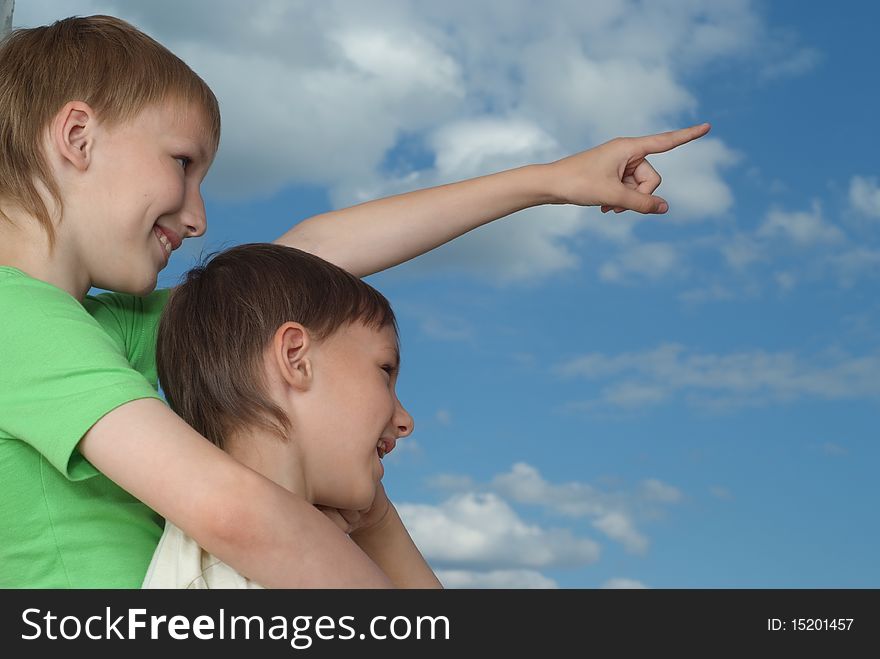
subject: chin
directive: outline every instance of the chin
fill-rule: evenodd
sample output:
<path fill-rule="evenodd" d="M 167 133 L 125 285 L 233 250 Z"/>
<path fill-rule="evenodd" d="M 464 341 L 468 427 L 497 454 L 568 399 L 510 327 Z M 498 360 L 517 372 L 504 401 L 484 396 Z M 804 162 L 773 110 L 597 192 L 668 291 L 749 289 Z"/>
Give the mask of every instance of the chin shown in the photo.
<path fill-rule="evenodd" d="M 95 287 L 110 291 L 142 297 L 147 295 L 155 290 L 157 283 L 158 273 L 154 272 L 146 272 L 139 275 L 133 272 L 129 271 L 115 276 L 111 274 L 105 278 L 93 280 L 92 285 Z"/>
<path fill-rule="evenodd" d="M 113 289 L 121 293 L 125 293 L 141 297 L 148 295 L 156 289 L 158 274 L 157 273 L 138 278 L 131 278 L 126 284 L 125 289 L 121 288 Z"/>
<path fill-rule="evenodd" d="M 148 295 L 153 292 L 156 288 L 157 284 L 157 280 L 154 279 L 152 283 L 143 288 L 136 290 L 132 291 L 131 294 L 140 297 L 144 297 Z"/>
<path fill-rule="evenodd" d="M 354 493 L 349 503 L 351 504 L 346 509 L 355 510 L 363 510 L 371 507 L 375 498 L 375 490 L 376 486 L 374 485 L 367 491 Z"/>

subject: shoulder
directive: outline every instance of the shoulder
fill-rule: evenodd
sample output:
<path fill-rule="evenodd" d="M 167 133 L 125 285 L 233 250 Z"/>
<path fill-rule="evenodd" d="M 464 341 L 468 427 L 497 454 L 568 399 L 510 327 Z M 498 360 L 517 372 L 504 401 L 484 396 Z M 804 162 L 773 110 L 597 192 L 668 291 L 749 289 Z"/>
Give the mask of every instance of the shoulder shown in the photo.
<path fill-rule="evenodd" d="M 16 269 L 0 266 L 0 307 L 5 311 L 12 311 L 12 316 L 5 316 L 14 322 L 15 317 L 25 313 L 43 311 L 47 313 L 58 311 L 73 311 L 82 313 L 83 309 L 77 300 L 68 293 L 52 285 L 29 276 Z"/>
<path fill-rule="evenodd" d="M 0 314 L 3 318 L 0 328 L 0 346 L 16 345 L 36 341 L 43 341 L 55 334 L 66 341 L 70 337 L 69 331 L 73 328 L 76 334 L 99 331 L 99 326 L 78 301 L 67 292 L 10 268 L 0 267 Z"/>

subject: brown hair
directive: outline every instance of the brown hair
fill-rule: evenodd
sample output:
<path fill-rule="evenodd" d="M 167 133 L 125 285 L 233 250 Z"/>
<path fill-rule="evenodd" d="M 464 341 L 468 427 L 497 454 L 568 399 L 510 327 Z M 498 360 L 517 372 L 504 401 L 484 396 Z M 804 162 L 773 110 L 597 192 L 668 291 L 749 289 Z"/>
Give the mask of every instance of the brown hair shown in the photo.
<path fill-rule="evenodd" d="M 163 46 L 125 21 L 110 16 L 68 17 L 47 26 L 15 30 L 0 45 L 0 200 L 10 203 L 35 216 L 47 233 L 50 246 L 54 245 L 55 235 L 49 210 L 39 192 L 38 185 L 43 184 L 59 209 L 63 206 L 58 187 L 50 172 L 42 147 L 43 132 L 54 115 L 70 100 L 87 102 L 104 121 L 113 124 L 131 119 L 147 106 L 173 100 L 188 108 L 193 106 L 203 112 L 206 130 L 216 149 L 220 135 L 220 113 L 216 98 L 206 83 L 180 59 Z M 0 218 L 10 220 L 1 210 Z"/>
<path fill-rule="evenodd" d="M 171 296 L 160 323 L 157 348 L 158 375 L 168 403 L 175 412 L 209 440 L 222 448 L 225 436 L 255 424 L 286 437 L 291 425 L 285 413 L 265 395 L 263 380 L 263 354 L 278 327 L 289 321 L 299 322 L 320 342 L 345 324 L 358 321 L 375 328 L 390 326 L 397 332 L 396 319 L 387 299 L 371 286 L 346 271 L 314 255 L 290 247 L 261 243 L 238 246 L 217 254 L 205 264 L 190 270 Z"/>

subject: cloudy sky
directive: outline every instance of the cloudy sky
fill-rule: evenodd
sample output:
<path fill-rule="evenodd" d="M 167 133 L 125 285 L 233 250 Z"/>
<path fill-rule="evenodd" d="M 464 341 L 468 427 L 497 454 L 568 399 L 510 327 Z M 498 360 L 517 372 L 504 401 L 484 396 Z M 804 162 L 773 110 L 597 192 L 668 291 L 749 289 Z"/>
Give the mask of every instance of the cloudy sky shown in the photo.
<path fill-rule="evenodd" d="M 309 215 L 384 195 L 560 157 L 610 139 L 710 121 L 712 134 L 684 149 L 654 158 L 671 211 L 664 217 L 602 216 L 595 208 L 547 207 L 520 213 L 370 280 L 391 298 L 401 321 L 404 366 L 398 392 L 416 419 L 416 432 L 386 459 L 386 487 L 427 558 L 449 587 L 675 588 L 684 587 L 878 587 L 878 412 L 880 408 L 880 202 L 874 33 L 880 10 L 864 2 L 816 3 L 733 0 L 467 0 L 427 1 L 159 0 L 153 1 L 17 0 L 13 24 L 30 27 L 73 14 L 111 13 L 131 21 L 178 53 L 214 87 L 225 121 L 221 150 L 205 185 L 210 231 L 174 259 L 161 281 L 170 286 L 200 253 L 236 243 L 270 240 Z"/>

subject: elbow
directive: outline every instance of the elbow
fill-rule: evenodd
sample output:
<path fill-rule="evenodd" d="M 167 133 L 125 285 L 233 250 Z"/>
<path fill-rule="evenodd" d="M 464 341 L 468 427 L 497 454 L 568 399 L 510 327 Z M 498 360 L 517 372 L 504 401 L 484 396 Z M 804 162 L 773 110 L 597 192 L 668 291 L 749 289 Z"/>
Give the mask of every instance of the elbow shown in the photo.
<path fill-rule="evenodd" d="M 271 527 L 270 518 L 265 514 L 267 498 L 271 496 L 274 489 L 268 481 L 258 474 L 240 465 L 223 475 L 223 483 L 205 489 L 203 496 L 199 498 L 193 512 L 197 519 L 193 520 L 193 538 L 206 550 L 227 561 L 248 552 L 259 551 L 261 547 L 269 542 Z"/>
<path fill-rule="evenodd" d="M 355 233 L 347 229 L 336 220 L 335 212 L 329 212 L 322 215 L 312 217 L 301 222 L 274 241 L 275 244 L 295 248 L 321 258 L 345 270 L 358 277 L 362 277 L 375 272 L 361 262 L 363 253 L 363 246 L 357 242 Z"/>

